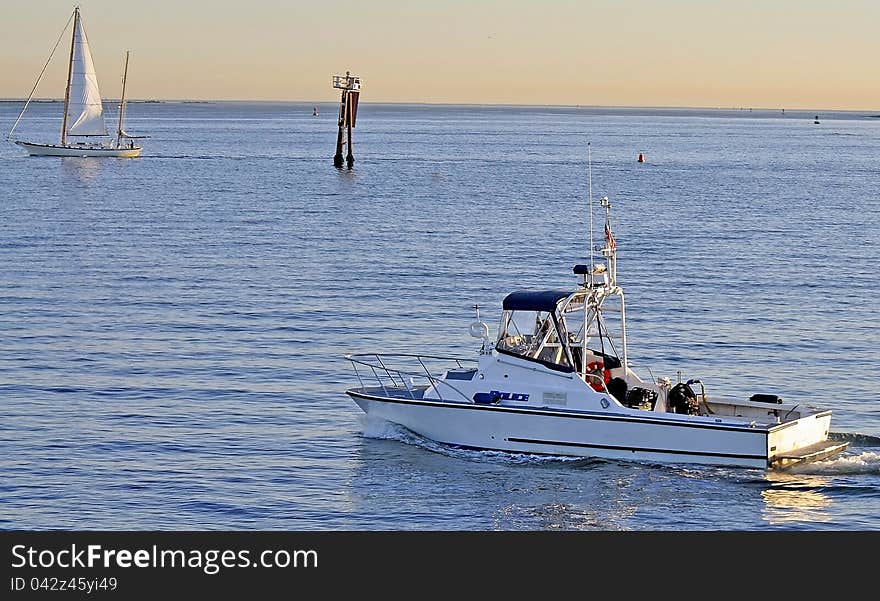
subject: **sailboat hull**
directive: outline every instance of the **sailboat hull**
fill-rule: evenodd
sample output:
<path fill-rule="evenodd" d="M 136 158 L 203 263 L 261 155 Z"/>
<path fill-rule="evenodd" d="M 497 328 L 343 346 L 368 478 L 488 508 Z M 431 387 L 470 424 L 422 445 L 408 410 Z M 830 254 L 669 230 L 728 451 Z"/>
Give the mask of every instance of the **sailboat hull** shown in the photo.
<path fill-rule="evenodd" d="M 138 157 L 143 149 L 139 147 L 120 148 L 91 145 L 55 145 L 16 141 L 16 144 L 22 147 L 32 156 L 88 157 L 104 157 L 131 158 Z"/>

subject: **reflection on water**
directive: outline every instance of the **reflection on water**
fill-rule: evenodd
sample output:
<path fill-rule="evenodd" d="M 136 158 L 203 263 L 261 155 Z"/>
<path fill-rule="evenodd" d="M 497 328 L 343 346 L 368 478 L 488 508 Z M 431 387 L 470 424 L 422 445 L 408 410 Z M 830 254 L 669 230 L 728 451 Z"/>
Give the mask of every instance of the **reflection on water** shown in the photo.
<path fill-rule="evenodd" d="M 559 464 L 558 468 L 533 479 L 525 479 L 521 482 L 515 495 L 509 495 L 492 511 L 492 528 L 496 530 L 532 530 L 555 531 L 590 530 L 629 530 L 628 521 L 638 511 L 638 502 L 626 495 L 627 483 L 619 482 L 627 477 L 617 478 L 610 473 L 596 473 L 588 475 L 572 464 L 566 466 Z"/>
<path fill-rule="evenodd" d="M 93 182 L 100 173 L 102 162 L 107 160 L 106 157 L 62 157 L 61 160 L 63 173 L 71 178 L 84 183 Z"/>
<path fill-rule="evenodd" d="M 520 529 L 554 531 L 587 530 L 624 530 L 628 519 L 634 516 L 637 510 L 637 506 L 622 499 L 606 499 L 594 505 L 589 499 L 585 502 L 579 498 L 576 502 L 548 502 L 532 506 L 507 505 L 496 510 L 493 517 L 494 529 L 499 530 Z M 554 496 L 552 490 L 548 496 Z"/>
<path fill-rule="evenodd" d="M 872 476 L 880 473 L 880 455 L 875 448 L 859 448 L 859 444 L 872 443 L 877 437 L 854 434 L 853 439 L 855 448 L 829 460 L 795 466 L 784 472 L 769 472 L 766 477 L 769 487 L 761 491 L 765 506 L 762 517 L 771 524 L 789 524 L 793 522 L 813 523 L 830 522 L 834 519 L 832 497 L 838 502 L 841 494 L 840 476 Z M 869 486 L 868 490 L 876 490 L 875 486 Z"/>
<path fill-rule="evenodd" d="M 763 512 L 763 519 L 770 524 L 789 524 L 793 522 L 805 522 L 810 523 L 827 522 L 832 519 L 829 510 L 831 506 L 831 499 L 821 491 L 830 484 L 826 478 L 822 476 L 771 472 L 765 476 L 770 486 L 760 492 L 765 504 Z"/>
<path fill-rule="evenodd" d="M 514 504 L 503 506 L 495 510 L 493 517 L 493 529 L 498 530 L 505 530 L 518 529 L 551 531 L 615 529 L 609 525 L 617 522 L 605 515 L 601 515 L 593 508 L 578 507 L 569 503 L 550 502 L 533 507 Z"/>

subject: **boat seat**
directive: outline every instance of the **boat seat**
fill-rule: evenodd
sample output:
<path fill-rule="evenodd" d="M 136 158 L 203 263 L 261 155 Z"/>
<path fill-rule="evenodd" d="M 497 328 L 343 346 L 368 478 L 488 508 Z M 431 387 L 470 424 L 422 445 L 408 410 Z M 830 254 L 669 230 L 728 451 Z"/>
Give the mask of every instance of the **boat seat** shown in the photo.
<path fill-rule="evenodd" d="M 613 377 L 607 385 L 608 390 L 614 398 L 618 400 L 621 404 L 625 404 L 628 386 L 626 381 L 622 378 L 618 377 Z"/>

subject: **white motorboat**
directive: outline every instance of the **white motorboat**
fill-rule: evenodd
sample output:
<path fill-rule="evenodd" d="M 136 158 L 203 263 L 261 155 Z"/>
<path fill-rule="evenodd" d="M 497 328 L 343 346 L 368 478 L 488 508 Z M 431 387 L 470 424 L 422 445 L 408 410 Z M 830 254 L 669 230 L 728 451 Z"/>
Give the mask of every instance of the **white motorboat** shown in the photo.
<path fill-rule="evenodd" d="M 73 22 L 71 45 L 67 72 L 68 76 L 63 109 L 60 142 L 55 144 L 15 140 L 16 144 L 22 147 L 32 156 L 89 157 L 108 157 L 131 158 L 139 156 L 143 149 L 133 141 L 148 136 L 133 136 L 124 131 L 125 95 L 129 56 L 126 51 L 116 135 L 110 139 L 104 118 L 103 105 L 90 49 L 78 7 L 76 7 L 65 29 Z M 46 69 L 45 65 L 23 108 L 8 135 L 9 140 L 28 107 Z M 82 140 L 72 141 L 71 138 L 88 138 L 89 141 Z M 55 54 L 53 49 L 46 66 Z"/>
<path fill-rule="evenodd" d="M 471 326 L 471 334 L 483 340 L 476 360 L 407 355 L 362 354 L 345 356 L 353 365 L 360 385 L 345 391 L 368 416 L 390 421 L 433 441 L 461 447 L 519 453 L 587 457 L 666 463 L 708 464 L 752 468 L 783 468 L 800 463 L 825 459 L 843 451 L 849 443 L 829 440 L 832 412 L 769 394 L 755 394 L 747 398 L 727 398 L 710 394 L 700 379 L 642 379 L 628 363 L 624 293 L 617 281 L 617 247 L 611 224 L 611 204 L 606 197 L 600 201 L 605 210 L 604 244 L 590 255 L 590 264 L 576 265 L 573 270 L 579 281 L 569 290 L 515 291 L 504 298 L 498 335 L 491 340 L 488 326 L 478 318 Z"/>

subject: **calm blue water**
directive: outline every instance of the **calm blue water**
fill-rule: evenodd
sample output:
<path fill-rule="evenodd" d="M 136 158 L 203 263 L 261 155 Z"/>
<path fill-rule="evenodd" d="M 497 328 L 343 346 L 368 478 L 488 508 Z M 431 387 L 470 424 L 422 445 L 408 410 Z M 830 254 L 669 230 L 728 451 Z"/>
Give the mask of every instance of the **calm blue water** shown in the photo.
<path fill-rule="evenodd" d="M 812 113 L 362 105 L 355 134 L 355 168 L 334 170 L 335 106 L 298 104 L 129 104 L 128 130 L 152 135 L 136 160 L 31 158 L 13 144 L 0 144 L 0 528 L 73 529 L 490 530 L 599 529 L 607 530 L 880 529 L 880 273 L 880 119 L 863 114 L 828 113 L 814 126 Z M 343 390 L 358 383 L 343 354 L 372 351 L 467 355 L 477 351 L 467 332 L 477 302 L 494 330 L 501 298 L 512 289 L 569 286 L 572 266 L 586 255 L 587 141 L 592 147 L 594 198 L 608 194 L 614 204 L 622 283 L 628 294 L 630 357 L 642 372 L 703 378 L 710 393 L 770 392 L 832 408 L 834 435 L 853 441 L 845 456 L 790 473 L 551 459 L 445 449 L 385 423 L 367 423 Z M 15 133 L 48 142 L 57 139 L 60 104 L 35 104 Z M 0 102 L 0 132 L 8 132 L 22 105 Z"/>

